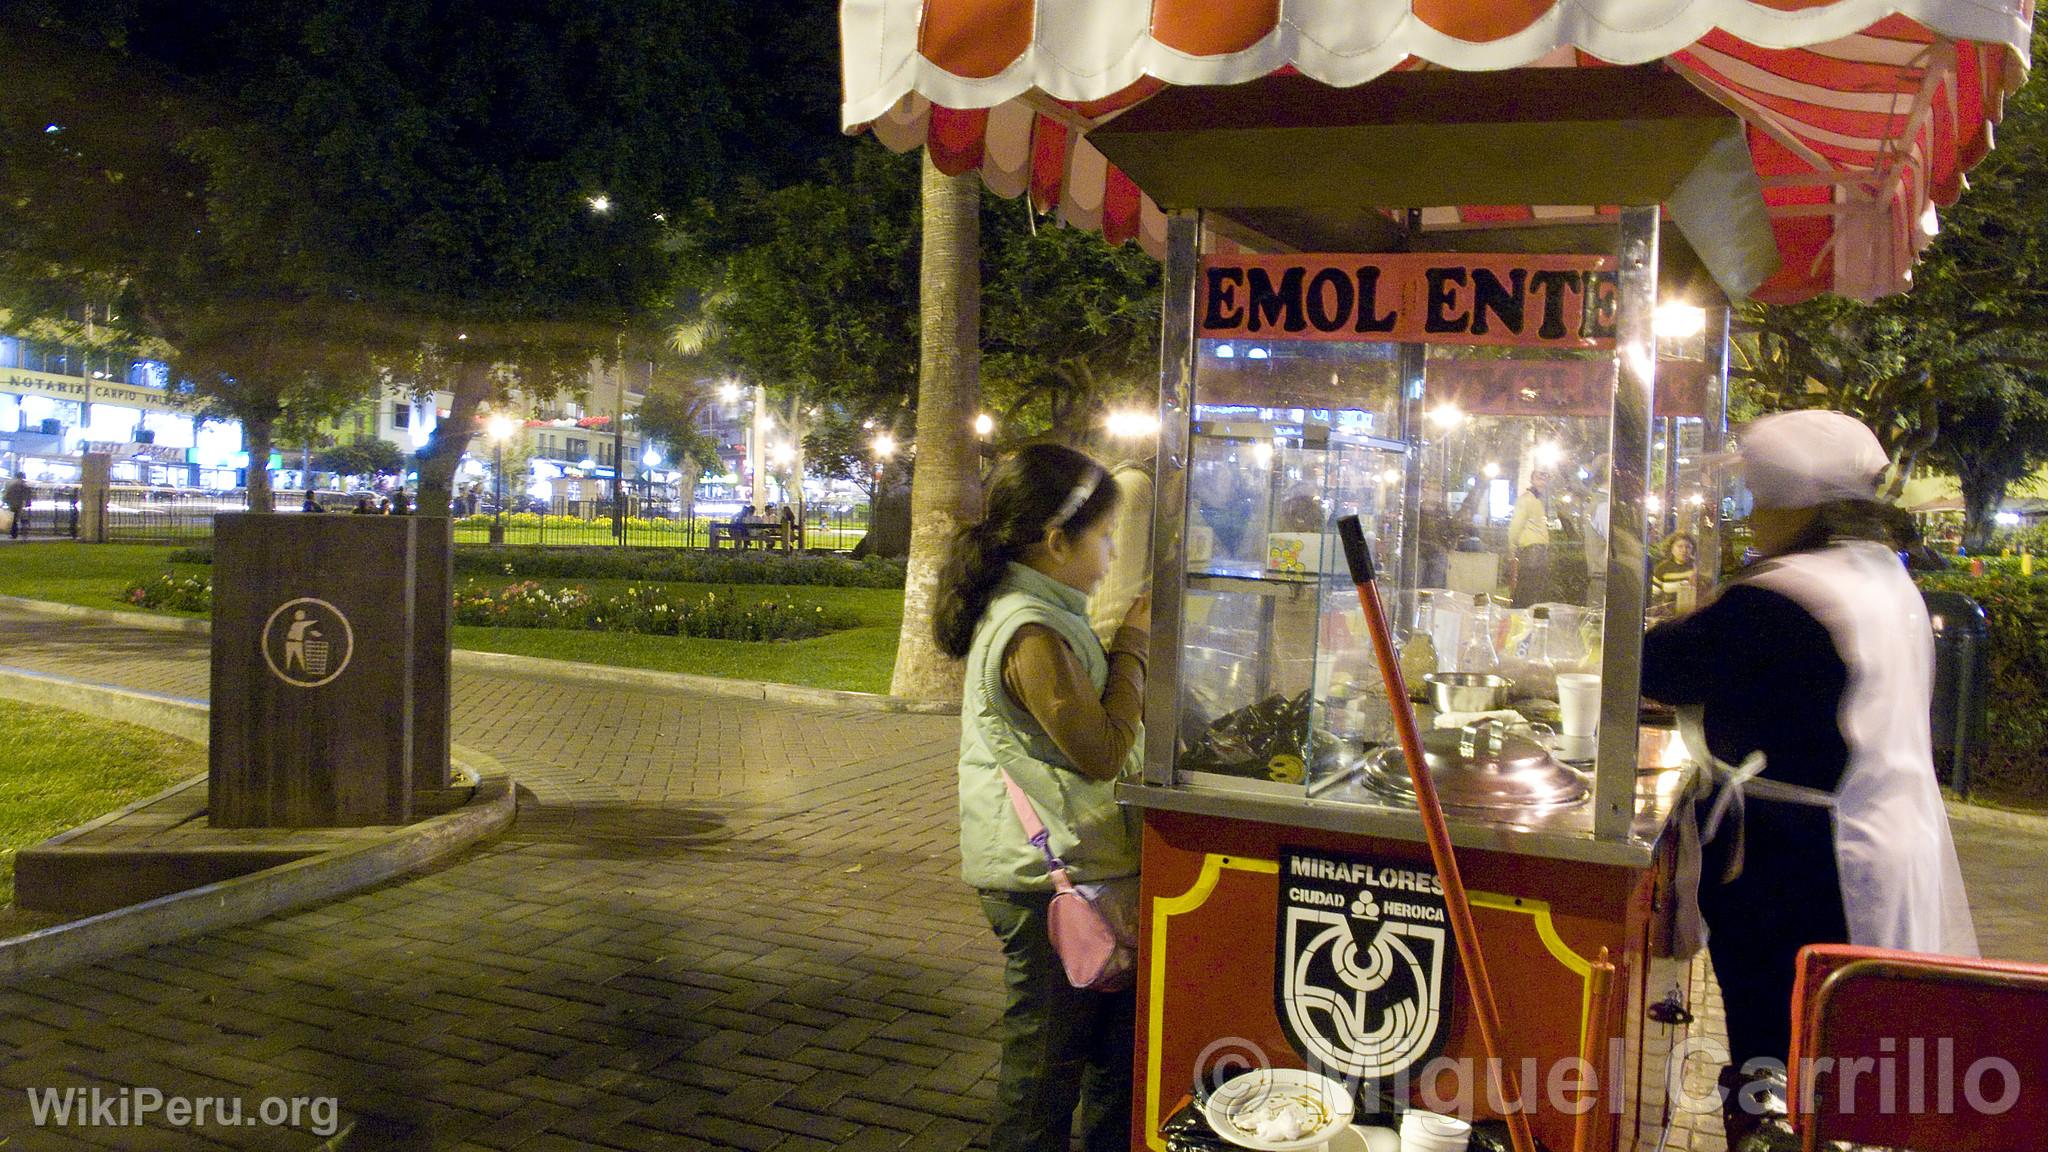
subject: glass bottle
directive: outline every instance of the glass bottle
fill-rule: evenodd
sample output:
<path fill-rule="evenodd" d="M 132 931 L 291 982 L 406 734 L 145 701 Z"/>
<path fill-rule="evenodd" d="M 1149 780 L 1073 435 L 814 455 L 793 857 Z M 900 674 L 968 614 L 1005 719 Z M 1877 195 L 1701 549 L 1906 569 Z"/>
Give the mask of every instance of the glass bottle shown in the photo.
<path fill-rule="evenodd" d="M 1550 698 L 1554 696 L 1557 670 L 1552 641 L 1550 613 L 1548 606 L 1534 606 L 1531 611 L 1531 622 L 1519 653 L 1521 666 L 1517 684 L 1517 695 Z"/>
<path fill-rule="evenodd" d="M 1455 672 L 1496 674 L 1500 668 L 1500 655 L 1493 638 L 1493 624 L 1490 598 L 1482 593 L 1474 596 L 1472 616 L 1466 622 Z"/>
<path fill-rule="evenodd" d="M 1413 621 L 1401 649 L 1399 662 L 1404 679 L 1412 696 L 1424 691 L 1424 677 L 1439 670 L 1439 659 L 1433 634 L 1436 626 L 1433 596 L 1427 590 L 1415 592 L 1416 606 Z"/>

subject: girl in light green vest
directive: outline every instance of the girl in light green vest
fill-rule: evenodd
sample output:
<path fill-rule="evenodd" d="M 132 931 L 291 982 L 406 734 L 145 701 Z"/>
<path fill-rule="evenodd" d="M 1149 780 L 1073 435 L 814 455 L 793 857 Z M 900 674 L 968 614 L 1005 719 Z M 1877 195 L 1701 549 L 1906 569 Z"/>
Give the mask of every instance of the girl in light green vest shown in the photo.
<path fill-rule="evenodd" d="M 1139 596 L 1106 649 L 1090 627 L 1087 599 L 1113 561 L 1117 489 L 1103 468 L 1084 454 L 1060 446 L 1032 444 L 1001 460 L 988 481 L 986 518 L 954 539 L 941 578 L 934 623 L 941 648 L 966 661 L 959 780 L 963 877 L 975 887 L 1005 954 L 1008 992 L 991 1152 L 1065 1152 L 1077 1105 L 1089 1152 L 1129 1148 L 1134 991 L 1102 992 L 1072 988 L 1046 934 L 1046 910 L 1053 892 L 1044 854 L 1027 839 L 1002 781 L 1005 772 L 1020 786 L 1049 833 L 1049 847 L 1077 884 L 1138 874 L 1137 816 L 1114 801 L 1116 779 L 1135 775 L 1142 756 L 1141 716 L 1150 611 L 1150 595 Z"/>

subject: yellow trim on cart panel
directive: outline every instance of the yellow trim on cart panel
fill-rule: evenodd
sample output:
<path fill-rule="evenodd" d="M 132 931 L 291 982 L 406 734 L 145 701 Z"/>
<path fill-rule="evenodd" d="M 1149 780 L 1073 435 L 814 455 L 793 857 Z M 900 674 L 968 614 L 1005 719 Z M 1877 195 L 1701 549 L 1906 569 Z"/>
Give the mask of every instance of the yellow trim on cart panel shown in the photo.
<path fill-rule="evenodd" d="M 1177 896 L 1153 898 L 1152 939 L 1149 985 L 1146 1105 L 1147 1109 L 1146 1144 L 1156 1152 L 1165 1152 L 1166 1145 L 1159 1133 L 1162 1120 L 1160 1090 L 1163 1056 L 1163 1002 L 1166 968 L 1165 960 L 1168 920 L 1173 916 L 1194 911 L 1205 905 L 1220 881 L 1223 868 L 1278 875 L 1278 860 L 1264 860 L 1210 853 L 1205 856 L 1200 874 L 1190 888 Z"/>
<path fill-rule="evenodd" d="M 1164 996 L 1168 921 L 1174 916 L 1194 911 L 1205 905 L 1218 885 L 1224 868 L 1277 876 L 1279 862 L 1211 853 L 1206 855 L 1196 880 L 1184 893 L 1152 899 L 1152 940 L 1149 982 L 1146 1106 L 1147 1110 L 1146 1144 L 1156 1152 L 1165 1152 L 1166 1145 L 1159 1133 L 1160 1125 Z M 1580 1049 L 1590 1026 L 1591 962 L 1573 950 L 1557 932 L 1549 902 L 1488 892 L 1468 891 L 1468 902 L 1473 906 L 1531 916 L 1539 938 L 1552 957 L 1582 980 Z"/>
<path fill-rule="evenodd" d="M 1568 946 L 1557 932 L 1549 902 L 1500 894 L 1467 890 L 1468 904 L 1498 911 L 1525 913 L 1532 917 L 1539 938 L 1553 958 L 1581 979 L 1581 1007 L 1580 1050 L 1584 1051 L 1584 1044 L 1590 1024 L 1590 1007 L 1592 963 Z"/>

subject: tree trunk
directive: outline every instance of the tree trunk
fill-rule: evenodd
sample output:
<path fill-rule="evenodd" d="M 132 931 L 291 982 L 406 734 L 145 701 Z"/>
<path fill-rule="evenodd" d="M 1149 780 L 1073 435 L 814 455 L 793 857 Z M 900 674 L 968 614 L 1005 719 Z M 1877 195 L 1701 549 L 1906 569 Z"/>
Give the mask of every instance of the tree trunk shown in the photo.
<path fill-rule="evenodd" d="M 911 532 L 902 630 L 891 689 L 893 695 L 922 699 L 958 699 L 963 666 L 939 650 L 933 632 L 933 613 L 945 551 L 954 534 L 978 514 L 980 501 L 976 446 L 970 424 L 979 405 L 979 183 L 972 174 L 949 178 L 938 171 L 927 154 L 923 157 L 919 408 L 917 416 L 917 452 L 911 494 Z"/>
<path fill-rule="evenodd" d="M 424 516 L 447 516 L 450 512 L 454 475 L 475 429 L 476 414 L 482 401 L 489 398 L 491 389 L 489 362 L 464 362 L 458 365 L 448 419 L 438 422 L 427 444 L 417 456 L 420 480 L 415 502 L 416 512 Z"/>
<path fill-rule="evenodd" d="M 1963 477 L 1960 481 L 1964 502 L 1965 520 L 1963 543 L 1966 550 L 1973 554 L 1980 553 L 1989 546 L 1990 537 L 1995 525 L 1995 515 L 2002 501 L 2007 484 L 2000 480 Z"/>
<path fill-rule="evenodd" d="M 272 451 L 275 429 L 275 415 L 271 413 L 251 414 L 243 420 L 244 445 L 247 450 L 248 464 L 245 470 L 245 484 L 249 512 L 270 513 L 276 511 L 268 463 Z"/>

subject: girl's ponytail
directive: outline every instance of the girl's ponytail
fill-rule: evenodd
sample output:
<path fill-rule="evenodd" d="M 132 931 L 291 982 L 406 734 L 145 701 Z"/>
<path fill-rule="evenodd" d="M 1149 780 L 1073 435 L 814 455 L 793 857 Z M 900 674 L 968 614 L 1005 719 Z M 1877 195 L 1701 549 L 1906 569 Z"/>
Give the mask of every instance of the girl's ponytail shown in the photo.
<path fill-rule="evenodd" d="M 994 597 L 1009 558 L 1003 555 L 990 520 L 986 520 L 960 530 L 951 540 L 939 576 L 939 589 L 934 611 L 935 638 L 942 651 L 955 658 L 964 658 L 970 649 L 974 629 Z"/>

